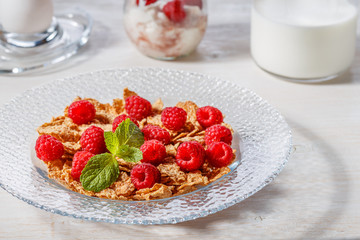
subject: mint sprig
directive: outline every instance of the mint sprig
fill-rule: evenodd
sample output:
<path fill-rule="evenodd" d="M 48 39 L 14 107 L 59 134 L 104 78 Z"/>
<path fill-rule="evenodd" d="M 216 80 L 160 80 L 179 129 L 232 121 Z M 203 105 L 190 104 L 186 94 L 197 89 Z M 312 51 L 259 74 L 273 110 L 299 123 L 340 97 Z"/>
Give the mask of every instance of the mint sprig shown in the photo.
<path fill-rule="evenodd" d="M 114 182 L 115 182 L 119 175 L 119 168 L 118 163 L 112 154 L 108 153 L 103 153 L 105 154 L 100 154 L 96 155 L 90 159 L 83 170 L 81 175 L 80 180 L 84 188 L 85 189 L 90 191 L 99 192 L 104 189 L 110 186 Z"/>
<path fill-rule="evenodd" d="M 115 132 L 104 132 L 105 143 L 110 153 L 105 153 L 96 155 L 90 159 L 83 170 L 80 177 L 80 181 L 85 190 L 98 192 L 110 186 L 114 182 L 115 182 L 119 175 L 119 166 L 116 157 L 118 157 L 128 162 L 138 162 L 143 158 L 141 150 L 139 148 L 144 142 L 144 137 L 141 131 L 130 119 L 126 119 L 118 126 Z"/>
<path fill-rule="evenodd" d="M 119 155 L 117 155 L 118 157 L 123 159 L 124 161 L 131 162 L 136 162 L 140 161 L 143 157 L 142 155 L 142 151 L 138 148 L 134 147 L 130 147 L 127 145 L 123 145 L 120 147 L 120 151 Z"/>
<path fill-rule="evenodd" d="M 140 129 L 129 119 L 125 119 L 117 128 L 115 132 L 104 132 L 105 141 L 107 148 L 112 154 L 121 158 L 122 158 L 123 152 L 124 149 L 121 149 L 122 146 L 134 147 L 135 148 L 140 148 L 141 146 L 144 142 L 144 136 Z"/>
<path fill-rule="evenodd" d="M 121 146 L 124 145 L 129 145 L 127 146 L 133 147 L 140 148 L 141 146 L 144 142 L 144 136 L 142 132 L 137 126 L 137 125 L 133 123 L 130 119 L 125 119 L 118 127 L 115 132 L 115 134 Z"/>

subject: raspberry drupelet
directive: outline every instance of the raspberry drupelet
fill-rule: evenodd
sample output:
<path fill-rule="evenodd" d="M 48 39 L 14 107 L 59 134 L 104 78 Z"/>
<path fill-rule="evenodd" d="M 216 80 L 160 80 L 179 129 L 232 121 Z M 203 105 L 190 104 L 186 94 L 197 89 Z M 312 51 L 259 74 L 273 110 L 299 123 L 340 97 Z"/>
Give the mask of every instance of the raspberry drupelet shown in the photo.
<path fill-rule="evenodd" d="M 179 167 L 184 171 L 192 171 L 197 170 L 203 165 L 205 158 L 205 150 L 201 144 L 195 141 L 191 141 L 187 142 L 181 143 L 177 150 L 176 158 L 176 162 Z"/>
<path fill-rule="evenodd" d="M 205 130 L 205 142 L 208 147 L 211 143 L 216 142 L 224 142 L 230 145 L 231 145 L 232 139 L 232 134 L 230 130 L 224 126 L 218 124 L 210 127 Z"/>
<path fill-rule="evenodd" d="M 161 178 L 161 175 L 159 171 L 156 167 L 149 163 L 143 163 L 141 164 L 135 165 L 132 169 L 130 174 L 131 180 L 137 190 L 145 188 L 152 188 L 155 183 L 159 183 Z"/>
<path fill-rule="evenodd" d="M 91 126 L 85 130 L 81 136 L 80 141 L 81 146 L 83 150 L 90 152 L 94 154 L 98 154 L 103 153 L 107 151 L 105 141 L 104 135 L 104 131 L 102 128 L 95 126 Z"/>
<path fill-rule="evenodd" d="M 157 165 L 161 163 L 162 163 L 166 156 L 166 150 L 165 146 L 159 141 L 154 139 L 153 140 L 149 140 L 144 142 L 144 143 L 140 148 L 143 154 L 143 159 L 140 161 L 150 163 L 156 166 Z"/>
<path fill-rule="evenodd" d="M 207 148 L 206 153 L 207 161 L 213 166 L 218 168 L 223 167 L 224 167 L 230 164 L 233 158 L 233 151 L 231 147 L 227 144 L 223 142 L 214 142 Z"/>
<path fill-rule="evenodd" d="M 214 107 L 210 106 L 206 106 L 198 109 L 196 112 L 197 121 L 199 122 L 202 127 L 207 128 L 213 125 L 222 123 L 223 121 L 223 116 L 220 110 Z"/>
<path fill-rule="evenodd" d="M 71 175 L 75 181 L 76 180 L 79 181 L 81 174 L 82 171 L 86 165 L 89 160 L 94 156 L 95 156 L 94 154 L 86 151 L 80 151 L 76 152 L 73 158 L 71 171 Z"/>
<path fill-rule="evenodd" d="M 125 103 L 125 109 L 128 115 L 133 118 L 139 121 L 149 116 L 152 112 L 152 108 L 151 103 L 147 100 L 139 96 L 135 95 L 126 98 Z"/>
<path fill-rule="evenodd" d="M 185 124 L 187 118 L 187 114 L 185 110 L 181 108 L 177 107 L 166 107 L 161 114 L 161 121 L 165 127 L 171 130 L 177 131 L 181 129 Z"/>
<path fill-rule="evenodd" d="M 35 148 L 37 157 L 42 160 L 45 161 L 52 161 L 58 159 L 60 159 L 64 153 L 64 148 L 62 143 L 54 137 L 49 135 L 42 135 L 40 136 L 39 136 L 36 142 Z"/>
<path fill-rule="evenodd" d="M 81 100 L 79 101 L 74 102 L 69 106 L 68 111 L 68 116 L 72 119 L 74 123 L 78 125 L 85 124 L 91 122 L 94 118 L 96 114 L 96 110 L 93 104 L 86 100 Z"/>
<path fill-rule="evenodd" d="M 144 139 L 147 140 L 155 139 L 161 142 L 165 145 L 169 144 L 171 139 L 170 134 L 167 130 L 162 128 L 158 126 L 147 124 L 142 130 L 142 131 L 144 134 Z"/>

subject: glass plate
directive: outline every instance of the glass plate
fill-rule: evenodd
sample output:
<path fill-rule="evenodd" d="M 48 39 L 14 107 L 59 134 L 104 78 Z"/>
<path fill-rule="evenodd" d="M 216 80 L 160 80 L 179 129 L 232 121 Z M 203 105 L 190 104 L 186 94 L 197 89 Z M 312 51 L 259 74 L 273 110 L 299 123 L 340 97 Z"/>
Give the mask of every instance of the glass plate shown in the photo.
<path fill-rule="evenodd" d="M 291 145 L 291 133 L 289 127 L 280 113 L 260 97 L 251 91 L 235 84 L 202 74 L 171 70 L 136 68 L 100 71 L 54 81 L 48 84 L 27 91 L 12 100 L 0 110 L 0 183 L 1 187 L 18 198 L 36 207 L 58 214 L 92 221 L 133 224 L 162 224 L 183 222 L 212 214 L 231 206 L 245 199 L 261 189 L 275 178 L 283 168 L 289 157 Z M 232 125 L 237 134 L 233 146 L 241 149 L 241 160 L 240 154 L 231 172 L 212 184 L 191 193 L 167 199 L 147 201 L 116 201 L 90 197 L 68 190 L 47 177 L 46 168 L 35 156 L 34 145 L 37 135 L 36 128 L 45 122 L 50 121 L 51 117 L 63 114 L 63 110 L 76 96 L 96 98 L 101 102 L 112 102 L 113 98 L 122 97 L 123 87 L 128 87 L 152 102 L 160 96 L 166 105 L 174 105 L 177 101 L 192 100 L 200 106 L 211 105 L 219 108 L 226 116 L 225 121 Z"/>

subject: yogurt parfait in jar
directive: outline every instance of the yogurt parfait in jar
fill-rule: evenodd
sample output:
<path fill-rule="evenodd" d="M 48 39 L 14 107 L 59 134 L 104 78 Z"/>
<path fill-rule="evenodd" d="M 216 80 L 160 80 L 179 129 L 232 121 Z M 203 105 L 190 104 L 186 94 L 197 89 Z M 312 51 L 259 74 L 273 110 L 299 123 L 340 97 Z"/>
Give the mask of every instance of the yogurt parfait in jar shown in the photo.
<path fill-rule="evenodd" d="M 126 0 L 124 10 L 124 23 L 126 31 L 130 39 L 143 54 L 150 57 L 163 60 L 172 60 L 189 54 L 194 51 L 204 36 L 207 24 L 206 1 L 202 0 Z"/>

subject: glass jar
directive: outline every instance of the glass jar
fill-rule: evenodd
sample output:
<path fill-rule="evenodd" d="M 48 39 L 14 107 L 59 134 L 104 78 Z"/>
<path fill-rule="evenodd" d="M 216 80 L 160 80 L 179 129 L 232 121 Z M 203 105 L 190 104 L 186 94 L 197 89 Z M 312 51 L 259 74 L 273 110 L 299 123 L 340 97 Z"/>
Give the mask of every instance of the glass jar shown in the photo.
<path fill-rule="evenodd" d="M 348 69 L 351 65 L 355 56 L 356 42 L 356 26 L 358 15 L 358 1 L 338 0 L 253 0 L 251 24 L 251 50 L 252 56 L 257 65 L 266 71 L 289 80 L 304 82 L 318 82 L 333 79 Z"/>
<path fill-rule="evenodd" d="M 172 60 L 189 54 L 194 51 L 204 36 L 207 24 L 207 11 L 206 0 L 126 0 L 124 8 L 124 24 L 126 32 L 139 51 L 145 55 L 156 59 L 167 60 Z"/>

